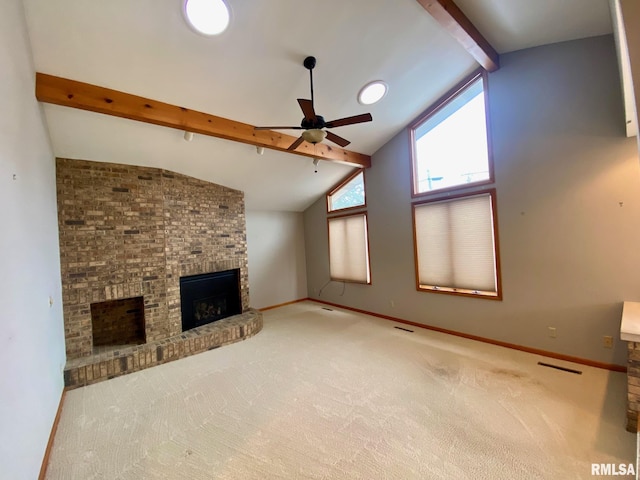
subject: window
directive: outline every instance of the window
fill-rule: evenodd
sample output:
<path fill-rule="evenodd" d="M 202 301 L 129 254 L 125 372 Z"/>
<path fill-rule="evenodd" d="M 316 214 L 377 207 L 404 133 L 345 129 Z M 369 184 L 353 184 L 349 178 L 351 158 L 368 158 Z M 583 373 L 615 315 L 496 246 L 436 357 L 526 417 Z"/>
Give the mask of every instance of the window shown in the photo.
<path fill-rule="evenodd" d="M 365 193 L 364 174 L 364 170 L 359 170 L 345 179 L 337 186 L 327 194 L 327 212 L 333 212 L 349 208 L 362 207 L 366 205 Z"/>
<path fill-rule="evenodd" d="M 479 70 L 466 78 L 441 98 L 411 125 L 412 197 L 440 195 L 436 198 L 415 201 L 412 207 L 416 276 L 417 290 L 502 300 L 500 278 L 495 189 L 468 192 L 469 188 L 493 182 L 492 156 L 488 128 L 486 72 Z"/>
<path fill-rule="evenodd" d="M 413 191 L 414 196 L 456 187 L 474 185 L 491 182 L 493 178 L 490 145 L 488 138 L 487 125 L 485 76 L 484 72 L 477 72 L 464 80 L 426 111 L 411 127 Z"/>
<path fill-rule="evenodd" d="M 329 243 L 329 254 L 330 280 L 338 281 L 371 284 L 368 239 L 367 214 L 363 209 L 366 205 L 364 170 L 357 170 L 342 181 L 327 194 L 327 210 L 329 214 L 350 209 L 359 209 L 357 213 L 344 214 L 331 216 L 327 219 Z"/>
<path fill-rule="evenodd" d="M 352 214 L 328 218 L 330 276 L 331 280 L 371 284 L 368 241 L 367 217 L 366 213 Z"/>
<path fill-rule="evenodd" d="M 415 245 L 417 289 L 462 295 L 481 296 L 487 298 L 501 299 L 501 288 L 499 274 L 498 245 L 495 210 L 495 189 L 485 191 L 459 195 L 442 200 L 429 200 L 413 204 L 413 220 Z"/>

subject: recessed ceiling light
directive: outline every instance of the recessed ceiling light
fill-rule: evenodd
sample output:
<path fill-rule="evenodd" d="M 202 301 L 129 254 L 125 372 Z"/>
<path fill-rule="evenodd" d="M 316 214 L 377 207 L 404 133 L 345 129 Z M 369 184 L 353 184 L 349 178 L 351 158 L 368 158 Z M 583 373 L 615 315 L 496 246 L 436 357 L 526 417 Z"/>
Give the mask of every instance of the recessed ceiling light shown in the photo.
<path fill-rule="evenodd" d="M 374 104 L 379 101 L 386 95 L 388 88 L 387 84 L 382 81 L 373 81 L 364 86 L 360 91 L 358 95 L 358 99 L 359 103 L 366 105 Z"/>
<path fill-rule="evenodd" d="M 221 33 L 228 27 L 230 20 L 230 12 L 228 7 L 223 0 L 185 0 L 184 5 L 184 14 L 190 26 L 198 32 L 205 35 L 216 35 Z"/>

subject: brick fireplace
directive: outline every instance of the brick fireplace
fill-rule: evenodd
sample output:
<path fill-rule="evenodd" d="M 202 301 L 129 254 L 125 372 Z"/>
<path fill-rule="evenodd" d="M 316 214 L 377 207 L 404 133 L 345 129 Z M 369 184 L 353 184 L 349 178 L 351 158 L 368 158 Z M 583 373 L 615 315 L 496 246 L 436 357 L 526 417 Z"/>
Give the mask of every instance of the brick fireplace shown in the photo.
<path fill-rule="evenodd" d="M 233 270 L 238 272 L 241 313 L 249 310 L 248 276 L 244 198 L 242 192 L 161 169 L 68 159 L 57 159 L 57 189 L 66 349 L 68 361 L 96 355 L 94 337 L 104 337 L 106 333 L 94 331 L 96 325 L 91 313 L 102 309 L 106 302 L 137 302 L 138 307 L 130 306 L 123 311 L 142 309 L 139 316 L 144 320 L 131 330 L 138 329 L 137 336 L 124 344 L 161 342 L 182 333 L 180 279 L 184 277 Z M 107 320 L 107 330 L 115 331 L 126 327 L 110 325 Z M 122 335 L 136 334 L 132 331 Z"/>

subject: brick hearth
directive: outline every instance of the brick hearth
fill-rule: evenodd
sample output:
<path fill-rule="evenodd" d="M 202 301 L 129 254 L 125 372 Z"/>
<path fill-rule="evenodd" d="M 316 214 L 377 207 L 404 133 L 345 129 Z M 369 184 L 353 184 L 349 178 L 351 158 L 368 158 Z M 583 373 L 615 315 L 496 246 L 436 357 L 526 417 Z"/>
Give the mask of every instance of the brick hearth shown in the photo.
<path fill-rule="evenodd" d="M 91 384 L 197 354 L 246 339 L 256 334 L 262 329 L 263 323 L 262 313 L 251 309 L 247 312 L 223 319 L 188 331 L 184 333 L 165 340 L 157 341 L 138 346 L 125 346 L 117 350 L 68 361 L 64 372 L 65 386 L 73 388 Z"/>

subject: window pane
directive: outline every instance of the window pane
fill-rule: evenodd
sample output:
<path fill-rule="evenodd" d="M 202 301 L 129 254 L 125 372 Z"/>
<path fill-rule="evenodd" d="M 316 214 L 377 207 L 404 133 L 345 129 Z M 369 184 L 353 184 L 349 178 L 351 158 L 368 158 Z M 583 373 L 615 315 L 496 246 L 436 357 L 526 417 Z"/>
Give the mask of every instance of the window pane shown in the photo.
<path fill-rule="evenodd" d="M 459 289 L 497 295 L 497 279 L 495 245 L 491 194 L 484 193 L 479 195 L 468 196 L 456 199 L 419 204 L 414 207 L 414 221 L 419 285 L 429 288 L 437 287 L 452 290 Z"/>
<path fill-rule="evenodd" d="M 463 91 L 442 106 L 414 129 L 415 139 L 415 153 L 414 164 L 416 194 L 479 182 L 490 179 L 486 119 L 483 80 L 481 76 Z"/>
<path fill-rule="evenodd" d="M 342 209 L 365 205 L 365 196 L 364 173 L 360 172 L 341 186 L 328 195 L 328 211 L 330 212 Z"/>
<path fill-rule="evenodd" d="M 452 237 L 451 243 L 454 277 L 454 287 L 473 290 L 496 291 L 495 261 L 491 199 L 489 195 L 483 195 L 449 202 Z"/>
<path fill-rule="evenodd" d="M 451 234 L 449 226 L 449 209 L 447 203 L 435 203 L 415 208 L 415 223 L 418 258 L 419 278 L 420 284 L 439 286 L 453 285 L 454 281 L 453 270 L 451 259 Z"/>
<path fill-rule="evenodd" d="M 339 280 L 366 283 L 370 281 L 366 219 L 365 214 L 328 219 L 329 237 L 330 275 L 332 280 Z"/>

